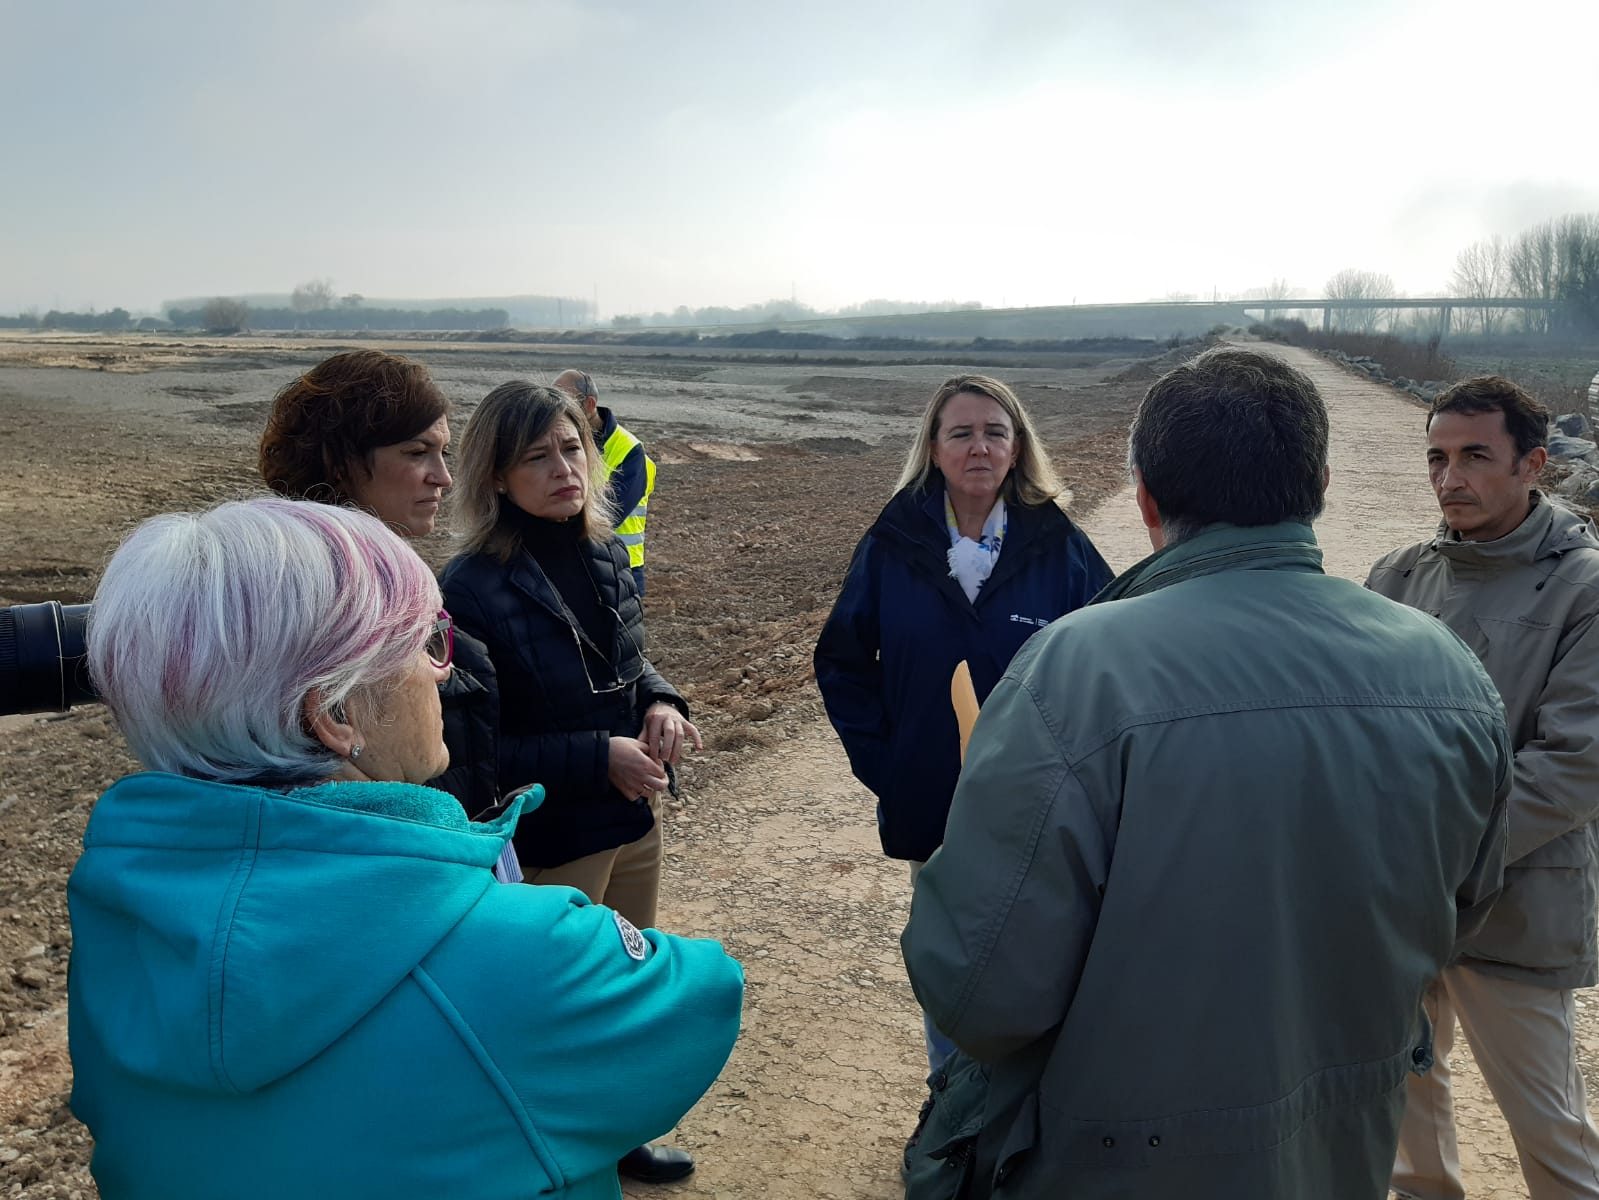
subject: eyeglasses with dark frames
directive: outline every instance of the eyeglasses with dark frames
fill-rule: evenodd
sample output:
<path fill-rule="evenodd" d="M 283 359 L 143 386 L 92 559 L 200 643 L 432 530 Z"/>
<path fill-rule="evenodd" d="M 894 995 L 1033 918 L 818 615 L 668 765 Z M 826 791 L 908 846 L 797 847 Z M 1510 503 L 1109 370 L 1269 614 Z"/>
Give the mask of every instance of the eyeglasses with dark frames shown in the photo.
<path fill-rule="evenodd" d="M 623 691 L 637 683 L 644 673 L 645 658 L 643 649 L 615 608 L 602 602 L 602 607 L 612 618 L 634 649 L 636 670 L 625 680 L 618 675 L 614 683 L 597 687 L 587 665 L 589 655 L 585 653 L 584 638 L 580 635 L 575 617 L 569 619 L 568 624 L 574 638 L 579 660 L 591 692 L 597 696 Z"/>

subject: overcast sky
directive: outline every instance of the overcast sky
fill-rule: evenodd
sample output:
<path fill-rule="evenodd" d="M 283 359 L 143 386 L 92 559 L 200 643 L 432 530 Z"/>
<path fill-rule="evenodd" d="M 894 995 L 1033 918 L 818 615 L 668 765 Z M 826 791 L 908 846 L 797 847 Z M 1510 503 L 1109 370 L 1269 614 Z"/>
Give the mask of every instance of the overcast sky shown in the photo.
<path fill-rule="evenodd" d="M 1442 288 L 1462 245 L 1570 211 L 1599 211 L 1599 0 L 1338 0 L 1303 6 L 1280 0 L 826 0 L 764 6 L 736 0 L 275 0 L 250 5 L 191 0 L 0 0 L 0 314 L 28 307 L 152 309 L 167 298 L 283 290 L 318 276 L 373 298 L 597 293 L 602 314 L 789 296 L 826 308 L 876 297 L 1017 305 L 1146 299 L 1177 291 L 1227 294 L 1280 277 L 1314 292 L 1342 266 L 1386 271 L 1411 295 Z"/>

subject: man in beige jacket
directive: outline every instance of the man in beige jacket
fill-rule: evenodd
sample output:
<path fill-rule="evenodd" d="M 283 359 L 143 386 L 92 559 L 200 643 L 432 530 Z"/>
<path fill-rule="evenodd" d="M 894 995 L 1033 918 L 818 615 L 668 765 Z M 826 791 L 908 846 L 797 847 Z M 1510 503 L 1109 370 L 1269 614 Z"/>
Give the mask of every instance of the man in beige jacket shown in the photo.
<path fill-rule="evenodd" d="M 1367 583 L 1374 591 L 1437 616 L 1477 653 L 1503 698 L 1515 752 L 1504 888 L 1481 930 L 1460 944 L 1453 962 L 1428 992 L 1426 1006 L 1434 1026 L 1436 1064 L 1429 1073 L 1411 1077 L 1393 1182 L 1395 1192 L 1411 1200 L 1460 1200 L 1462 1196 L 1448 1062 L 1456 1018 L 1514 1137 L 1531 1199 L 1599 1198 L 1599 1135 L 1588 1113 L 1576 1052 L 1573 989 L 1596 983 L 1596 903 L 1599 881 L 1599 539 L 1590 521 L 1546 499 L 1533 485 L 1547 458 L 1548 410 L 1513 384 L 1495 376 L 1461 382 L 1438 396 L 1428 412 L 1428 466 L 1444 522 L 1435 538 L 1388 554 L 1374 566 Z"/>

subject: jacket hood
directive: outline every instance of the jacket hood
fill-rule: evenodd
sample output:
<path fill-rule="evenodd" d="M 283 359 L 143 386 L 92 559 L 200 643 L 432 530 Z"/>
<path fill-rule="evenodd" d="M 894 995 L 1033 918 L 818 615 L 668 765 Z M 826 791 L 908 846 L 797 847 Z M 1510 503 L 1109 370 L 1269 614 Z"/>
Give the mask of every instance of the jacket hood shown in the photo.
<path fill-rule="evenodd" d="M 1446 523 L 1441 523 L 1431 546 L 1454 564 L 1463 565 L 1521 562 L 1529 563 L 1559 556 L 1579 548 L 1599 549 L 1599 538 L 1590 519 L 1551 499 L 1536 489 L 1531 492 L 1532 507 L 1526 519 L 1514 530 L 1499 539 L 1483 542 L 1465 541 L 1452 534 Z"/>
<path fill-rule="evenodd" d="M 869 533 L 896 541 L 908 547 L 920 547 L 942 558 L 949 545 L 943 510 L 944 486 L 942 476 L 935 471 L 924 489 L 904 488 L 892 496 L 870 528 Z"/>
<path fill-rule="evenodd" d="M 231 1093 L 253 1092 L 296 1070 L 348 1032 L 425 959 L 494 882 L 490 871 L 522 810 L 543 800 L 539 788 L 491 822 L 472 824 L 449 794 L 408 784 L 337 782 L 282 793 L 152 772 L 125 777 L 96 804 L 68 890 L 74 938 L 71 984 L 74 1022 L 86 1021 L 123 1070 L 179 1089 Z"/>

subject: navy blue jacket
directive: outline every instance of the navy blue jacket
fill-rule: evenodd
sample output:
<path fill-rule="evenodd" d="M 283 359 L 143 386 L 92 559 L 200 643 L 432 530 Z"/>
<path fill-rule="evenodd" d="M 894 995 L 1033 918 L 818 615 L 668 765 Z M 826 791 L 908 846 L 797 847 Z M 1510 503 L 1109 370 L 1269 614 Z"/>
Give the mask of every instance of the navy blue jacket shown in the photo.
<path fill-rule="evenodd" d="M 819 639 L 814 657 L 817 680 L 829 718 L 846 749 L 854 775 L 878 797 L 877 817 L 883 850 L 891 857 L 924 862 L 940 844 L 960 768 L 958 728 L 951 701 L 951 680 L 957 663 L 967 660 L 979 702 L 985 699 L 1027 638 L 1050 621 L 1087 603 L 1113 576 L 1089 538 L 1054 504 L 1032 507 L 1010 504 L 1006 537 L 993 571 L 972 604 L 950 573 L 942 477 L 935 472 L 932 486 L 922 492 L 901 491 L 893 497 L 857 547 L 839 597 Z"/>

